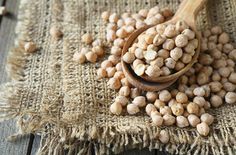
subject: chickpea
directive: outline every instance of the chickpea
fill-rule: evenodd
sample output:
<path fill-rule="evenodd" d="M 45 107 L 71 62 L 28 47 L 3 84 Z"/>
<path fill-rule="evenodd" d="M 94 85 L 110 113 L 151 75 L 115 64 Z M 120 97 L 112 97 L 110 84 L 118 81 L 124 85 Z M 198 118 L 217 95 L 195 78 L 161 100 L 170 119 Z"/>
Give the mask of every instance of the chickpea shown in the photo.
<path fill-rule="evenodd" d="M 133 68 L 137 68 L 135 67 L 140 64 L 144 64 L 144 62 L 143 61 L 139 59 L 135 59 L 132 64 L 133 64 Z"/>
<path fill-rule="evenodd" d="M 133 62 L 135 58 L 134 54 L 130 52 L 128 52 L 124 54 L 122 58 L 124 62 L 125 61 L 126 63 L 130 63 L 129 64 Z"/>
<path fill-rule="evenodd" d="M 219 26 L 215 26 L 211 28 L 211 33 L 215 35 L 221 34 L 222 32 L 222 28 Z"/>
<path fill-rule="evenodd" d="M 235 49 L 231 51 L 228 56 L 229 56 L 229 58 L 235 61 L 236 61 L 236 49 Z"/>
<path fill-rule="evenodd" d="M 107 41 L 109 41 L 110 42 L 115 40 L 116 38 L 116 34 L 114 30 L 109 29 L 108 31 L 107 29 L 106 37 Z"/>
<path fill-rule="evenodd" d="M 181 56 L 181 61 L 185 64 L 187 64 L 191 62 L 192 58 L 192 56 L 190 54 L 184 53 L 182 57 Z"/>
<path fill-rule="evenodd" d="M 189 122 L 189 123 L 192 127 L 196 127 L 197 125 L 198 123 L 199 125 L 200 121 L 199 117 L 193 114 L 191 114 L 187 117 Z"/>
<path fill-rule="evenodd" d="M 175 117 L 170 114 L 165 114 L 163 117 L 164 122 L 162 123 L 166 126 L 170 126 L 174 124 L 175 122 Z"/>
<path fill-rule="evenodd" d="M 224 90 L 228 92 L 232 92 L 236 89 L 236 85 L 235 85 L 230 82 L 225 82 L 223 85 Z"/>
<path fill-rule="evenodd" d="M 226 43 L 228 44 L 223 45 L 223 52 L 227 54 L 229 54 L 234 48 L 232 44 Z"/>
<path fill-rule="evenodd" d="M 131 18 L 133 17 L 127 17 L 129 18 L 124 18 L 125 25 L 135 26 L 135 22 L 136 23 L 135 19 Z"/>
<path fill-rule="evenodd" d="M 159 99 L 164 102 L 168 102 L 171 98 L 171 95 L 169 91 L 167 90 L 164 90 L 160 91 L 159 95 Z"/>
<path fill-rule="evenodd" d="M 187 103 L 188 102 L 188 98 L 186 94 L 181 92 L 178 92 L 176 96 L 176 101 L 179 103 Z"/>
<path fill-rule="evenodd" d="M 211 105 L 214 107 L 218 107 L 223 104 L 222 98 L 220 96 L 216 95 L 212 95 L 210 99 Z"/>
<path fill-rule="evenodd" d="M 223 88 L 221 91 L 217 92 L 217 94 L 215 95 L 217 95 L 223 99 L 225 97 L 226 93 L 226 92 Z"/>
<path fill-rule="evenodd" d="M 232 72 L 229 77 L 228 80 L 234 84 L 236 84 L 236 73 L 234 72 Z"/>
<path fill-rule="evenodd" d="M 220 81 L 221 79 L 221 78 L 220 74 L 216 71 L 214 71 L 211 78 L 213 82 L 214 81 Z"/>
<path fill-rule="evenodd" d="M 160 109 L 159 110 L 162 115 L 170 114 L 171 116 L 172 113 L 171 108 L 167 106 L 163 106 L 165 107 L 160 107 Z"/>
<path fill-rule="evenodd" d="M 168 58 L 170 55 L 169 51 L 164 49 L 162 49 L 157 52 L 157 56 L 162 57 L 164 59 Z"/>
<path fill-rule="evenodd" d="M 199 107 L 197 103 L 191 102 L 187 105 L 187 112 L 191 114 L 198 114 L 199 112 Z"/>
<path fill-rule="evenodd" d="M 192 88 L 188 88 L 185 90 L 185 94 L 190 98 L 193 98 L 194 97 L 193 90 Z"/>
<path fill-rule="evenodd" d="M 160 74 L 166 76 L 171 74 L 171 72 L 169 68 L 164 66 L 164 67 L 161 68 L 161 69 L 162 74 Z"/>
<path fill-rule="evenodd" d="M 111 103 L 110 109 L 111 113 L 116 115 L 120 115 L 122 111 L 122 107 L 120 103 L 116 102 L 115 101 L 112 105 Z"/>
<path fill-rule="evenodd" d="M 97 73 L 98 79 L 105 78 L 107 75 L 107 73 L 105 69 L 101 68 L 100 67 L 97 71 Z"/>
<path fill-rule="evenodd" d="M 131 87 L 132 86 L 127 79 L 128 78 L 122 78 L 121 81 L 122 86 L 126 86 Z M 131 96 L 132 92 L 132 90 L 130 93 Z"/>
<path fill-rule="evenodd" d="M 136 58 L 141 59 L 145 58 L 144 57 L 143 50 L 139 48 L 138 47 L 135 51 L 135 53 L 134 53 Z"/>
<path fill-rule="evenodd" d="M 86 59 L 85 54 L 77 52 L 75 52 L 73 56 L 73 61 L 74 61 L 81 64 L 85 63 Z"/>
<path fill-rule="evenodd" d="M 147 101 L 150 102 L 154 102 L 156 100 L 158 96 L 156 92 L 151 92 L 149 90 L 146 94 Z"/>
<path fill-rule="evenodd" d="M 148 10 L 146 9 L 142 9 L 138 12 L 142 17 L 146 18 L 148 13 Z"/>
<path fill-rule="evenodd" d="M 188 83 L 188 77 L 185 75 L 181 76 L 178 80 L 179 84 L 187 85 Z"/>
<path fill-rule="evenodd" d="M 114 67 L 108 67 L 107 69 L 106 67 L 107 77 L 111 78 L 112 77 L 113 77 L 116 72 L 116 68 Z"/>
<path fill-rule="evenodd" d="M 199 59 L 199 63 L 203 65 L 208 65 L 212 64 L 214 59 L 208 54 L 200 54 Z"/>
<path fill-rule="evenodd" d="M 171 92 L 170 92 L 172 97 L 175 98 L 179 91 L 176 89 L 172 89 Z"/>
<path fill-rule="evenodd" d="M 229 35 L 227 33 L 223 32 L 224 33 L 221 33 L 218 39 L 218 42 L 222 44 L 225 44 L 229 42 Z"/>
<path fill-rule="evenodd" d="M 115 32 L 117 29 L 117 25 L 114 23 L 108 23 L 107 28 L 106 26 L 107 33 L 109 30 L 113 30 Z"/>
<path fill-rule="evenodd" d="M 163 49 L 169 50 L 172 50 L 174 48 L 175 44 L 174 40 L 172 39 L 166 39 L 163 44 L 163 46 L 162 44 Z"/>
<path fill-rule="evenodd" d="M 136 98 L 136 97 L 141 95 L 141 91 L 137 88 L 131 88 L 131 91 L 130 96 L 132 99 Z"/>
<path fill-rule="evenodd" d="M 127 25 L 129 26 L 125 26 L 123 27 L 125 31 L 129 34 L 133 32 L 135 30 L 134 27 L 135 26 Z"/>
<path fill-rule="evenodd" d="M 207 123 L 205 124 L 211 125 L 213 123 L 214 119 L 215 118 L 211 115 L 207 113 L 205 113 L 201 115 L 201 121 Z"/>
<path fill-rule="evenodd" d="M 97 39 L 93 41 L 92 44 L 93 47 L 100 46 L 101 48 L 105 45 L 104 44 L 102 39 Z"/>
<path fill-rule="evenodd" d="M 116 64 L 120 62 L 120 57 L 115 55 L 110 55 L 108 58 L 108 60 L 112 62 L 112 64 L 116 65 Z"/>
<path fill-rule="evenodd" d="M 115 65 L 117 66 L 115 66 L 117 71 L 122 71 L 122 67 L 120 62 Z"/>
<path fill-rule="evenodd" d="M 185 67 L 185 64 L 179 61 L 177 61 L 174 69 L 177 71 L 179 71 Z"/>
<path fill-rule="evenodd" d="M 126 38 L 128 34 L 124 28 L 121 28 L 116 31 L 116 36 L 123 39 Z"/>
<path fill-rule="evenodd" d="M 205 104 L 203 108 L 206 109 L 206 110 L 211 108 L 211 106 L 210 102 L 206 101 L 208 102 L 205 102 Z"/>
<path fill-rule="evenodd" d="M 164 64 L 164 59 L 161 57 L 157 57 L 156 59 L 150 62 L 150 65 L 154 66 L 158 66 L 159 68 L 163 66 Z"/>
<path fill-rule="evenodd" d="M 157 126 L 161 126 L 163 122 L 163 120 L 162 116 L 157 115 L 153 115 L 151 116 L 153 124 Z"/>
<path fill-rule="evenodd" d="M 206 101 L 204 98 L 204 97 L 197 96 L 193 98 L 193 102 L 197 104 L 198 104 L 199 107 L 203 107 L 205 105 Z"/>
<path fill-rule="evenodd" d="M 171 108 L 174 104 L 178 104 L 178 102 L 174 99 L 173 98 L 168 102 L 168 106 Z"/>
<path fill-rule="evenodd" d="M 120 56 L 122 52 L 122 49 L 120 47 L 116 46 L 112 46 L 111 50 L 111 54 L 118 56 Z M 128 53 L 128 52 L 127 51 L 127 53 Z"/>
<path fill-rule="evenodd" d="M 134 69 L 135 74 L 137 74 L 139 76 L 143 75 L 145 72 L 146 66 L 145 65 L 140 63 L 141 64 L 137 64 Z"/>
<path fill-rule="evenodd" d="M 108 82 L 109 87 L 112 89 L 116 90 L 120 88 L 121 87 L 121 83 L 120 83 L 119 79 L 115 78 L 110 78 Z"/>
<path fill-rule="evenodd" d="M 202 87 L 198 87 L 193 90 L 193 94 L 196 96 L 205 96 L 205 89 Z"/>
<path fill-rule="evenodd" d="M 209 82 L 209 76 L 202 72 L 200 72 L 197 76 L 197 82 L 199 85 L 203 85 Z"/>
<path fill-rule="evenodd" d="M 182 47 L 186 46 L 188 43 L 188 37 L 187 36 L 183 34 L 179 34 L 175 39 L 175 44 L 176 46 L 181 48 Z"/>
<path fill-rule="evenodd" d="M 88 33 L 87 33 L 83 35 L 82 34 L 81 41 L 87 44 L 91 44 L 93 40 L 92 35 Z"/>
<path fill-rule="evenodd" d="M 176 61 L 180 58 L 182 57 L 183 53 L 182 49 L 178 47 L 174 48 L 174 49 L 170 51 L 170 57 Z"/>
<path fill-rule="evenodd" d="M 128 104 L 127 107 L 127 112 L 131 115 L 137 114 L 140 110 L 138 106 L 134 104 Z"/>
<path fill-rule="evenodd" d="M 220 59 L 222 55 L 221 51 L 217 49 L 214 49 L 209 52 L 209 53 L 212 58 L 216 59 Z"/>
<path fill-rule="evenodd" d="M 211 91 L 211 92 L 216 93 L 214 92 L 219 92 L 222 88 L 223 86 L 220 82 L 216 81 L 214 82 L 210 82 L 209 84 Z"/>
<path fill-rule="evenodd" d="M 210 129 L 208 125 L 204 122 L 201 123 L 196 126 L 196 127 L 199 134 L 203 136 L 207 136 L 209 133 Z"/>
<path fill-rule="evenodd" d="M 157 109 L 161 109 L 160 108 L 165 106 L 165 103 L 162 101 L 158 99 L 156 99 L 154 103 L 154 105 Z"/>
<path fill-rule="evenodd" d="M 222 67 L 226 67 L 227 63 L 224 59 L 218 59 L 213 62 L 213 67 L 217 69 Z"/>
<path fill-rule="evenodd" d="M 156 107 L 152 104 L 150 103 L 146 105 L 145 109 L 146 113 L 150 116 L 152 112 L 157 111 Z"/>
<path fill-rule="evenodd" d="M 208 50 L 212 50 L 216 48 L 216 43 L 212 42 L 208 42 L 207 44 L 208 48 Z"/>
<path fill-rule="evenodd" d="M 85 56 L 87 60 L 88 61 L 92 63 L 95 63 L 97 60 L 97 54 L 96 54 L 93 52 L 89 52 L 85 54 Z"/>
<path fill-rule="evenodd" d="M 188 122 L 187 118 L 186 118 L 183 116 L 177 116 L 176 119 L 176 125 L 181 128 L 183 128 L 189 126 L 189 122 Z"/>
<path fill-rule="evenodd" d="M 120 28 L 124 26 L 125 24 L 124 20 L 123 19 L 119 19 L 117 22 L 117 26 Z"/>
<path fill-rule="evenodd" d="M 164 33 L 164 35 L 170 38 L 175 37 L 177 34 L 178 33 L 176 29 L 175 25 L 172 25 L 170 24 L 166 26 Z"/>
<path fill-rule="evenodd" d="M 123 19 L 130 17 L 132 15 L 128 12 L 123 13 L 121 16 Z"/>
<path fill-rule="evenodd" d="M 51 27 L 49 32 L 51 36 L 55 39 L 60 39 L 63 35 L 63 34 L 60 29 L 56 26 L 53 26 Z"/>
<path fill-rule="evenodd" d="M 121 71 L 116 71 L 114 75 L 113 76 L 113 77 L 118 79 L 120 80 L 124 79 L 122 78 L 125 78 L 124 73 Z M 121 81 L 122 85 L 123 85 L 122 81 Z"/>
<path fill-rule="evenodd" d="M 98 56 L 103 56 L 105 53 L 102 47 L 100 46 L 96 46 L 92 48 L 92 52 L 93 52 Z"/>
<path fill-rule="evenodd" d="M 149 50 L 144 52 L 144 57 L 146 60 L 150 60 L 150 61 L 155 59 L 157 56 L 157 52 L 153 50 Z"/>
<path fill-rule="evenodd" d="M 115 39 L 113 43 L 115 47 L 119 47 L 122 48 L 124 44 L 125 40 L 124 42 L 124 39 L 118 38 L 116 39 Z"/>
<path fill-rule="evenodd" d="M 219 73 L 222 77 L 226 77 L 226 78 L 230 75 L 230 71 L 228 67 L 222 67 L 221 69 L 220 67 L 218 71 Z"/>
<path fill-rule="evenodd" d="M 123 96 L 118 96 L 115 98 L 115 102 L 119 103 L 123 106 L 126 106 L 127 105 L 129 101 L 127 97 Z"/>
<path fill-rule="evenodd" d="M 172 113 L 177 116 L 179 116 L 183 114 L 184 110 L 183 105 L 179 103 L 175 104 L 174 103 L 171 107 Z"/>
<path fill-rule="evenodd" d="M 180 92 L 184 92 L 188 87 L 185 85 L 180 85 L 179 84 L 178 89 Z"/>
<path fill-rule="evenodd" d="M 175 68 L 176 61 L 172 58 L 169 58 L 165 59 L 165 64 L 168 68 L 173 69 Z"/>
<path fill-rule="evenodd" d="M 103 20 L 103 21 L 107 22 L 109 19 L 110 13 L 108 11 L 104 11 L 101 15 L 101 17 Z"/>
<path fill-rule="evenodd" d="M 227 92 L 225 96 L 225 99 L 226 103 L 233 104 L 235 104 L 236 102 L 236 93 L 234 92 Z"/>
<path fill-rule="evenodd" d="M 116 13 L 112 13 L 109 17 L 109 22 L 112 23 L 116 23 L 118 20 L 118 15 Z"/>
<path fill-rule="evenodd" d="M 123 96 L 127 96 L 125 97 L 129 96 L 130 92 L 130 88 L 127 86 L 122 86 L 119 91 L 119 95 Z"/>
<path fill-rule="evenodd" d="M 157 66 L 149 65 L 151 66 L 148 66 L 145 72 L 148 76 L 153 77 L 155 78 L 160 76 L 161 75 L 161 71 L 159 67 Z"/>
<path fill-rule="evenodd" d="M 158 34 L 153 38 L 153 44 L 156 46 L 158 46 L 162 44 L 166 41 L 166 37 L 164 35 Z"/>
<path fill-rule="evenodd" d="M 24 48 L 25 52 L 29 53 L 33 53 L 36 52 L 37 48 L 36 44 L 33 42 L 27 42 L 26 44 L 25 42 Z"/>
<path fill-rule="evenodd" d="M 146 106 L 146 100 L 144 96 L 137 96 L 137 98 L 136 96 L 132 102 L 134 104 L 138 106 L 138 107 L 142 107 Z"/>
<path fill-rule="evenodd" d="M 161 130 L 159 135 L 159 139 L 161 143 L 165 144 L 169 142 L 170 138 L 170 137 L 167 131 L 163 130 Z"/>
<path fill-rule="evenodd" d="M 101 64 L 101 68 L 105 69 L 113 66 L 112 62 L 108 60 L 104 60 Z"/>
<path fill-rule="evenodd" d="M 165 29 L 167 27 L 163 24 L 158 24 L 156 27 L 156 32 L 161 35 L 163 34 Z M 165 35 L 163 35 L 163 36 L 164 36 Z"/>
<path fill-rule="evenodd" d="M 231 67 L 235 67 L 235 62 L 231 59 L 227 59 L 226 61 L 228 66 Z"/>

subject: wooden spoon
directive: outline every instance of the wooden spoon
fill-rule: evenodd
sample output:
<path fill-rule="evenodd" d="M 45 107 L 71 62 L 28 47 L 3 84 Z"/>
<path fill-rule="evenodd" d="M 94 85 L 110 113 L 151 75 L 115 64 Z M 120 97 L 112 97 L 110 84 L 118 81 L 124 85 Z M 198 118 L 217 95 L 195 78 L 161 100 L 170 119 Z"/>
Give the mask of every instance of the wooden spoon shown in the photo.
<path fill-rule="evenodd" d="M 181 3 L 179 8 L 173 18 L 166 22 L 161 24 L 171 24 L 175 23 L 180 20 L 185 21 L 189 26 L 196 34 L 199 43 L 191 62 L 188 64 L 181 70 L 173 74 L 167 76 L 163 76 L 156 78 L 152 78 L 148 76 L 144 76 L 140 77 L 136 75 L 130 65 L 126 63 L 122 60 L 121 61 L 123 71 L 128 81 L 133 85 L 139 88 L 140 89 L 150 91 L 157 91 L 165 88 L 169 86 L 175 82 L 178 78 L 180 76 L 187 72 L 197 60 L 200 50 L 200 35 L 196 28 L 196 18 L 197 14 L 200 10 L 207 0 L 183 0 L 183 2 Z M 139 35 L 149 28 L 150 28 L 157 25 L 148 25 L 138 29 L 131 34 L 125 44 L 122 51 L 122 56 L 128 51 L 129 47 L 131 47 L 133 43 Z"/>

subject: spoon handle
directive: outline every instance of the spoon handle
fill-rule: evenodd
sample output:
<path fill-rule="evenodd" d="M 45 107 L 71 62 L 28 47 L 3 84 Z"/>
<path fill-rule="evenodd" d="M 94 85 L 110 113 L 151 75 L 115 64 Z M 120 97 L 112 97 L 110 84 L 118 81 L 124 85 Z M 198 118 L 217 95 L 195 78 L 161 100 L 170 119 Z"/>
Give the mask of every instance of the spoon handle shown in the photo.
<path fill-rule="evenodd" d="M 179 8 L 176 13 L 174 17 L 174 18 L 179 20 L 180 19 L 184 20 L 186 22 L 191 26 L 195 27 L 195 25 L 196 17 L 198 13 L 202 8 L 206 2 L 208 0 L 183 0 L 179 7 Z"/>

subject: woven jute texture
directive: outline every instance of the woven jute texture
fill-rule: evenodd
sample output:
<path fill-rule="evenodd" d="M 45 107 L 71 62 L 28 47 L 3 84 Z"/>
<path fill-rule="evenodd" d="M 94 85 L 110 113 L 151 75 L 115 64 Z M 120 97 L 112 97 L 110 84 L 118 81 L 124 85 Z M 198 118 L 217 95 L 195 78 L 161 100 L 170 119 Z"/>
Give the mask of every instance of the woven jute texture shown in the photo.
<path fill-rule="evenodd" d="M 17 125 L 19 128 L 19 132 L 9 138 L 13 140 L 20 135 L 32 133 L 41 134 L 41 143 L 37 154 L 63 154 L 66 149 L 69 154 L 79 153 L 82 154 L 94 152 L 98 154 L 110 154 L 109 150 L 116 153 L 132 148 L 145 148 L 165 150 L 171 153 L 182 154 L 236 154 L 236 105 L 225 105 L 217 109 L 209 111 L 217 119 L 211 127 L 211 132 L 209 136 L 204 138 L 200 136 L 195 129 L 191 128 L 164 127 L 170 135 L 170 142 L 165 145 L 154 139 L 155 135 L 160 129 L 150 124 L 150 118 L 144 113 L 134 116 L 125 115 L 117 116 L 111 115 L 109 111 L 109 106 L 116 95 L 116 92 L 108 88 L 106 79 L 96 80 L 96 68 L 100 63 L 94 64 L 87 63 L 84 65 L 75 64 L 72 60 L 73 54 L 83 46 L 80 39 L 82 34 L 89 32 L 98 38 L 104 38 L 105 34 L 105 28 L 104 24 L 100 19 L 100 14 L 105 10 L 121 13 L 125 11 L 135 12 L 142 8 L 150 8 L 156 5 L 160 7 L 169 7 L 176 10 L 180 2 L 176 0 L 39 0 L 21 0 L 20 8 L 16 30 L 17 37 L 15 47 L 9 54 L 7 69 L 12 81 L 3 85 L 1 88 L 0 117 L 1 121 L 12 118 L 17 119 Z M 213 25 L 221 25 L 225 31 L 229 33 L 232 40 L 236 40 L 236 0 L 209 0 L 207 6 L 202 10 L 198 19 L 198 25 L 201 30 Z M 34 54 L 25 54 L 21 44 L 26 41 L 34 41 L 40 49 Z M 49 30 L 52 25 L 57 25 L 64 33 L 62 40 L 53 40 L 49 34 Z"/>

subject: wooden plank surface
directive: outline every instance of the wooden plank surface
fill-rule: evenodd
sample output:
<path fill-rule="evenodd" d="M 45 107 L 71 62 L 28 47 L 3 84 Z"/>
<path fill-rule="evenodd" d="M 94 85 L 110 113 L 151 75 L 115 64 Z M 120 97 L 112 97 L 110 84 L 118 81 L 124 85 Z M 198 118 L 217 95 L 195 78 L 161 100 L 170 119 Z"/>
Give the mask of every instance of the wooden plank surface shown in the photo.
<path fill-rule="evenodd" d="M 6 4 L 6 8 L 10 13 L 10 14 L 1 18 L 0 33 L 0 83 L 3 83 L 9 80 L 7 77 L 5 70 L 5 66 L 7 54 L 11 47 L 12 47 L 14 40 L 14 33 L 16 22 L 16 17 L 19 4 L 19 0 L 9 0 L 5 2 Z M 29 136 L 26 136 L 19 139 L 15 142 L 10 142 L 6 141 L 6 138 L 11 135 L 17 132 L 17 130 L 15 126 L 15 121 L 11 120 L 12 121 L 6 121 L 2 123 L 0 123 L 0 155 L 26 155 L 27 153 L 29 140 Z M 3 0 L 0 0 L 0 3 L 3 4 Z"/>

